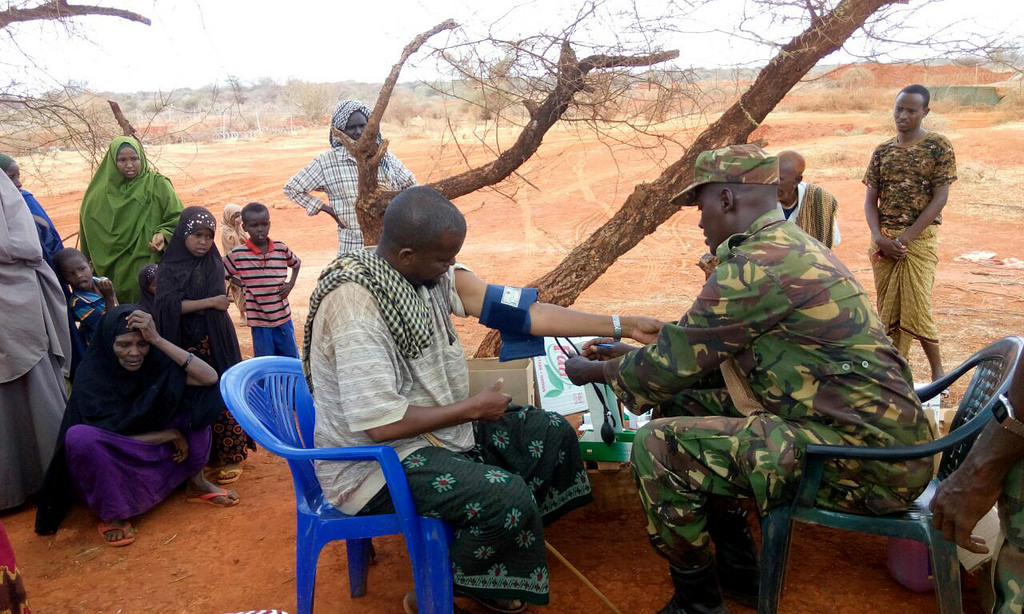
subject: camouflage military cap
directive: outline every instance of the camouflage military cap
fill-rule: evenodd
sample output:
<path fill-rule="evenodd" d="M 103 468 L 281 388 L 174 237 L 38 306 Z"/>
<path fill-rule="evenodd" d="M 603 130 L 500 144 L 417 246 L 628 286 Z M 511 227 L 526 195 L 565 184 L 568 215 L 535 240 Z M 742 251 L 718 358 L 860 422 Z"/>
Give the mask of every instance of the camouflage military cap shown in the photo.
<path fill-rule="evenodd" d="M 682 206 L 694 205 L 698 188 L 708 183 L 731 183 L 776 185 L 780 182 L 777 157 L 769 155 L 757 145 L 743 144 L 729 146 L 714 150 L 706 150 L 697 156 L 693 183 L 671 199 L 671 203 Z"/>

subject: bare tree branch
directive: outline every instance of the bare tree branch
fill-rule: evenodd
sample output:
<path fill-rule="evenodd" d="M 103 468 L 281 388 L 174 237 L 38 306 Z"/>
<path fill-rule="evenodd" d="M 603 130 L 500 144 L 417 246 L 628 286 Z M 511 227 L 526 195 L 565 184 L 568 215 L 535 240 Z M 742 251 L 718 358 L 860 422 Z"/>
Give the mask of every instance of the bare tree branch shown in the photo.
<path fill-rule="evenodd" d="M 34 7 L 26 8 L 12 7 L 0 12 L 0 30 L 13 23 L 41 20 L 61 20 L 73 17 L 92 15 L 116 17 L 148 25 L 152 25 L 150 19 L 138 13 L 116 8 L 91 5 L 72 5 L 63 0 L 52 0 Z"/>
<path fill-rule="evenodd" d="M 576 95 L 588 88 L 587 75 L 595 70 L 651 66 L 677 58 L 678 50 L 636 55 L 591 55 L 579 61 L 571 45 L 567 40 L 562 42 L 553 85 L 545 98 L 539 103 L 526 99 L 521 100 L 529 115 L 515 142 L 488 163 L 429 185 L 451 199 L 494 185 L 515 174 L 518 168 L 537 152 L 548 130 L 561 119 Z M 377 128 L 387 102 L 384 94 L 391 92 L 387 84 L 396 80 L 401 61 L 393 70 L 382 91 L 366 129 L 358 142 L 340 137 L 360 165 L 360 187 L 356 210 L 365 239 L 371 243 L 376 242 L 384 209 L 395 193 L 378 190 L 376 164 L 370 165 L 364 170 L 361 160 L 374 161 L 370 149 L 376 149 L 377 161 L 388 144 L 385 140 L 377 149 L 375 135 L 372 139 L 365 138 L 372 128 Z M 402 62 L 410 55 L 408 46 Z M 422 39 L 421 34 L 409 47 Z"/>
<path fill-rule="evenodd" d="M 358 172 L 358 194 L 355 207 L 360 226 L 365 233 L 367 229 L 377 228 L 377 232 L 372 234 L 374 241 L 379 231 L 379 221 L 388 200 L 377 198 L 378 190 L 377 170 L 380 161 L 387 152 L 388 140 L 382 140 L 378 145 L 379 126 L 403 67 L 410 57 L 431 37 L 445 30 L 451 30 L 459 26 L 454 20 L 448 19 L 415 37 L 404 49 L 398 61 L 392 68 L 382 87 L 362 135 L 358 141 L 354 141 L 341 131 L 336 131 L 336 136 L 356 161 Z"/>
<path fill-rule="evenodd" d="M 684 156 L 672 164 L 653 182 L 638 184 L 617 213 L 611 219 L 573 249 L 567 257 L 551 271 L 529 284 L 539 289 L 540 300 L 565 306 L 571 304 L 618 259 L 679 210 L 668 200 L 692 181 L 696 156 L 702 151 L 745 141 L 790 90 L 818 61 L 836 50 L 878 10 L 899 0 L 842 0 L 831 11 L 822 14 L 805 30 L 781 48 L 780 52 L 761 70 L 756 79 L 737 101 L 695 139 Z M 476 356 L 494 356 L 500 346 L 500 338 L 492 331 L 478 348 Z"/>
<path fill-rule="evenodd" d="M 118 103 L 112 100 L 107 100 L 115 119 L 122 130 L 124 135 L 132 137 L 140 141 L 141 140 L 136 130 L 122 112 Z"/>
<path fill-rule="evenodd" d="M 678 51 L 669 51 L 637 56 L 616 56 L 594 55 L 578 61 L 569 43 L 564 42 L 560 58 L 556 86 L 541 103 L 524 102 L 530 114 L 530 120 L 523 129 L 515 143 L 492 162 L 429 185 L 451 199 L 456 198 L 501 181 L 517 169 L 538 150 L 547 131 L 561 119 L 574 96 L 586 87 L 585 77 L 591 70 L 618 67 L 648 66 L 678 58 Z"/>

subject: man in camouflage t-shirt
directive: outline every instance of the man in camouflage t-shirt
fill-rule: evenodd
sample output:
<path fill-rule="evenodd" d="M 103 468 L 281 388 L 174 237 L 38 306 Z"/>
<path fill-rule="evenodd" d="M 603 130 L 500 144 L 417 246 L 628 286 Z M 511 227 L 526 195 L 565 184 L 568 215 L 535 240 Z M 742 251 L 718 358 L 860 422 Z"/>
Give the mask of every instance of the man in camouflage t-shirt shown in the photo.
<path fill-rule="evenodd" d="M 573 382 L 607 381 L 628 406 L 641 409 L 671 403 L 674 417 L 655 419 L 635 434 L 632 461 L 653 547 L 668 560 L 676 592 L 662 613 L 724 612 L 715 561 L 708 544 L 713 539 L 718 550 L 735 539 L 714 529 L 721 519 L 716 510 L 740 499 L 753 499 L 762 512 L 791 500 L 801 474 L 800 451 L 809 443 L 894 447 L 930 441 L 933 435 L 912 388 L 908 366 L 889 341 L 865 292 L 834 254 L 784 218 L 777 208 L 778 161 L 751 144 L 703 152 L 696 162 L 695 182 L 674 200 L 683 205 L 697 204 L 707 243 L 720 262 L 679 324 L 666 324 L 655 343 L 601 363 L 576 356 L 565 365 Z M 931 459 L 887 465 L 837 464 L 828 467 L 821 496 L 823 504 L 846 511 L 881 514 L 904 509 L 922 492 L 932 476 Z M 720 364 L 733 357 L 764 410 L 743 416 L 715 380 Z M 757 562 L 722 569 L 722 590 L 742 602 L 757 601 Z M 584 353 L 597 354 L 596 345 Z"/>
<path fill-rule="evenodd" d="M 948 199 L 950 184 L 957 179 L 954 151 L 949 141 L 942 135 L 922 129 L 921 122 L 929 112 L 929 91 L 921 85 L 912 85 L 904 88 L 897 97 L 894 112 L 897 136 L 879 145 L 872 155 L 863 182 L 867 187 L 865 198 L 865 213 L 872 239 L 870 252 L 877 294 L 878 309 L 887 332 L 900 352 L 908 357 L 912 339 L 919 339 L 929 363 L 932 378 L 937 380 L 943 373 L 937 329 L 933 320 L 930 302 L 937 258 L 937 232 L 941 219 L 941 212 Z"/>

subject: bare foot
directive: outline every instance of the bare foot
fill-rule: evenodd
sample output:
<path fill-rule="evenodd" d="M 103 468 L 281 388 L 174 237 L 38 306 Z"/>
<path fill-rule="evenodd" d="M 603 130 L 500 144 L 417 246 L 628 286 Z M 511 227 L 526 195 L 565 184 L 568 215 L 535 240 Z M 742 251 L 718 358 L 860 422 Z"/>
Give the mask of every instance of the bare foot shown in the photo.
<path fill-rule="evenodd" d="M 125 546 L 131 544 L 135 538 L 135 529 L 128 520 L 113 520 L 108 523 L 100 522 L 97 529 L 107 544 L 114 547 Z"/>
<path fill-rule="evenodd" d="M 206 477 L 204 472 L 201 471 L 189 481 L 186 491 L 190 501 L 195 500 L 205 503 L 222 507 L 230 507 L 236 505 L 239 500 L 239 496 L 235 490 L 225 490 L 211 483 Z"/>

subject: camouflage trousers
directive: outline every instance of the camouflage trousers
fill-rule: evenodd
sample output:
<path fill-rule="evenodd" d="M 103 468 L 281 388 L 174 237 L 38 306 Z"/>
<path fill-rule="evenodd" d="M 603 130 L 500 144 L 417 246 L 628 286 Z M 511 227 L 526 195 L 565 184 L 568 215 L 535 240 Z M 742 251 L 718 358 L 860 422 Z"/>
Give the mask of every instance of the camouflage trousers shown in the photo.
<path fill-rule="evenodd" d="M 995 604 L 993 611 L 996 614 L 1022 614 L 1024 610 L 1024 460 L 1020 460 L 1011 469 L 1004 482 L 1004 493 L 998 504 L 1001 526 L 1005 533 L 1005 538 L 1000 547 L 993 573 Z"/>
<path fill-rule="evenodd" d="M 762 513 L 779 504 L 792 500 L 801 475 L 802 451 L 808 444 L 848 445 L 853 444 L 871 445 L 871 441 L 858 441 L 847 428 L 842 430 L 820 423 L 788 420 L 763 411 L 745 418 L 737 412 L 722 390 L 689 390 L 661 408 L 662 414 L 671 413 L 676 416 L 655 419 L 638 431 L 633 442 L 632 465 L 641 500 L 648 519 L 647 532 L 655 550 L 677 567 L 686 569 L 704 565 L 711 560 L 710 539 L 706 529 L 709 502 L 753 498 Z M 826 469 L 819 501 L 833 508 L 862 513 L 883 513 L 905 508 L 924 488 L 903 489 L 886 486 L 899 480 L 869 472 L 871 480 L 865 480 L 864 466 L 850 467 L 837 464 Z M 895 475 L 907 471 L 905 466 L 890 469 Z"/>

